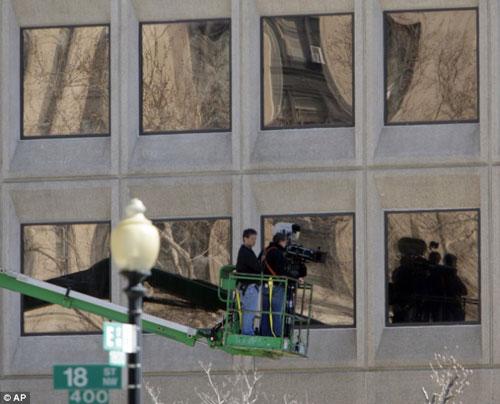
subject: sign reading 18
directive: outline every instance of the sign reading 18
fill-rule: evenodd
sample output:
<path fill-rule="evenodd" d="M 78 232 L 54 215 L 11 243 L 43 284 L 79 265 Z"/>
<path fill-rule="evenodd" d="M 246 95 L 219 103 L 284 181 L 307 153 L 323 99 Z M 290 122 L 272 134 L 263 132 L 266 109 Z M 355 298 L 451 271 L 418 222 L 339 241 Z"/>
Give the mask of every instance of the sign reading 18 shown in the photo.
<path fill-rule="evenodd" d="M 88 383 L 87 369 L 83 367 L 78 367 L 74 368 L 68 367 L 63 373 L 67 378 L 67 387 L 74 387 L 79 388 L 86 387 Z"/>

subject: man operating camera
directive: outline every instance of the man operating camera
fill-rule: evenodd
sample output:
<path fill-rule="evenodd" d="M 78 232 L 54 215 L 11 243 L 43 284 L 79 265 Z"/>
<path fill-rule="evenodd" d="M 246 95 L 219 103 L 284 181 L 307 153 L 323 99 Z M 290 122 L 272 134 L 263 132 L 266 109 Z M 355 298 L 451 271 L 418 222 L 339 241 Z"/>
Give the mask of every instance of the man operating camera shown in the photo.
<path fill-rule="evenodd" d="M 264 285 L 262 293 L 263 316 L 262 317 L 261 332 L 262 336 L 273 336 L 277 337 L 288 336 L 291 326 L 283 321 L 282 315 L 284 311 L 293 315 L 296 286 L 296 281 L 301 282 L 308 272 L 304 261 L 324 262 L 324 254 L 318 250 L 308 249 L 296 243 L 300 233 L 300 225 L 289 223 L 277 223 L 273 229 L 273 238 L 271 242 L 263 251 L 259 257 L 265 274 L 269 276 L 285 276 L 290 278 L 286 290 L 284 282 L 276 281 L 271 281 Z M 286 328 L 283 330 L 283 323 Z"/>

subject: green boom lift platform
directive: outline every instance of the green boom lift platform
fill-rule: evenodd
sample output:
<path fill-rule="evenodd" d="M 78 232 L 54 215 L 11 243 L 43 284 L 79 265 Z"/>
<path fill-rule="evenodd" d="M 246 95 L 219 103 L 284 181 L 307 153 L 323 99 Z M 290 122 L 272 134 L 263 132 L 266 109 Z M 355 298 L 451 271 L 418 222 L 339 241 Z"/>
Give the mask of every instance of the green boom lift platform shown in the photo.
<path fill-rule="evenodd" d="M 146 314 L 142 318 L 143 331 L 155 334 L 192 346 L 198 341 L 207 344 L 212 348 L 219 349 L 233 355 L 240 355 L 279 358 L 285 355 L 294 356 L 306 356 L 309 342 L 309 331 L 311 319 L 312 285 L 305 283 L 299 283 L 293 279 L 285 277 L 273 277 L 236 274 L 234 266 L 229 265 L 221 268 L 217 293 L 219 301 L 226 307 L 223 320 L 211 329 L 197 329 Z M 34 279 L 23 274 L 0 270 L 0 287 L 46 302 L 95 314 L 108 320 L 126 323 L 128 319 L 127 309 L 119 305 L 47 282 Z M 238 286 L 242 281 L 249 281 L 262 285 L 261 290 L 266 289 L 267 293 L 263 298 L 268 298 L 277 287 L 282 287 L 293 300 L 293 310 L 289 299 L 284 299 L 281 309 L 277 312 L 259 310 L 255 313 L 256 317 L 262 319 L 267 316 L 271 324 L 279 320 L 285 335 L 259 336 L 241 335 L 242 308 Z"/>

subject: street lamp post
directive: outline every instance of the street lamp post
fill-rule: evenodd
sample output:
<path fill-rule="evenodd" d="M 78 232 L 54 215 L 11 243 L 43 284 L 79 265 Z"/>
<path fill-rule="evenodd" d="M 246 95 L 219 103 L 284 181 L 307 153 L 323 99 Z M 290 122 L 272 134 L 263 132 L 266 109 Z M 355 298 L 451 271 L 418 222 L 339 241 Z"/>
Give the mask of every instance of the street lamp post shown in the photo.
<path fill-rule="evenodd" d="M 145 289 L 142 282 L 150 275 L 150 270 L 154 265 L 158 256 L 160 245 L 159 230 L 144 216 L 145 208 L 144 204 L 138 199 L 132 199 L 126 210 L 126 217 L 113 230 L 111 234 L 111 253 L 113 261 L 120 270 L 122 275 L 129 281 L 125 291 L 128 297 L 129 306 L 128 317 L 129 323 L 135 325 L 137 336 L 136 353 L 128 353 L 128 404 L 142 404 L 141 394 L 142 374 L 141 360 L 142 356 L 141 345 L 142 336 L 141 325 L 141 319 L 143 300 Z"/>

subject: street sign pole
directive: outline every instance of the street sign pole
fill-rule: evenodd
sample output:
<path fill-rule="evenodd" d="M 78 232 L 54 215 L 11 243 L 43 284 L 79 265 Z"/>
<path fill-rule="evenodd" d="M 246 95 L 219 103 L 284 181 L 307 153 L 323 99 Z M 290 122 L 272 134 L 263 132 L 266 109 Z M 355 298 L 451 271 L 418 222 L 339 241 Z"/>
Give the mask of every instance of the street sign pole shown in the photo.
<path fill-rule="evenodd" d="M 137 272 L 128 272 L 129 285 L 125 290 L 128 297 L 129 305 L 129 324 L 134 324 L 136 331 L 136 351 L 128 354 L 128 400 L 129 404 L 142 404 L 141 390 L 142 376 L 142 357 L 141 344 L 142 340 L 141 319 L 143 303 L 143 298 L 145 294 L 145 289 L 142 283 L 144 275 Z M 127 274 L 127 270 L 121 273 Z"/>

